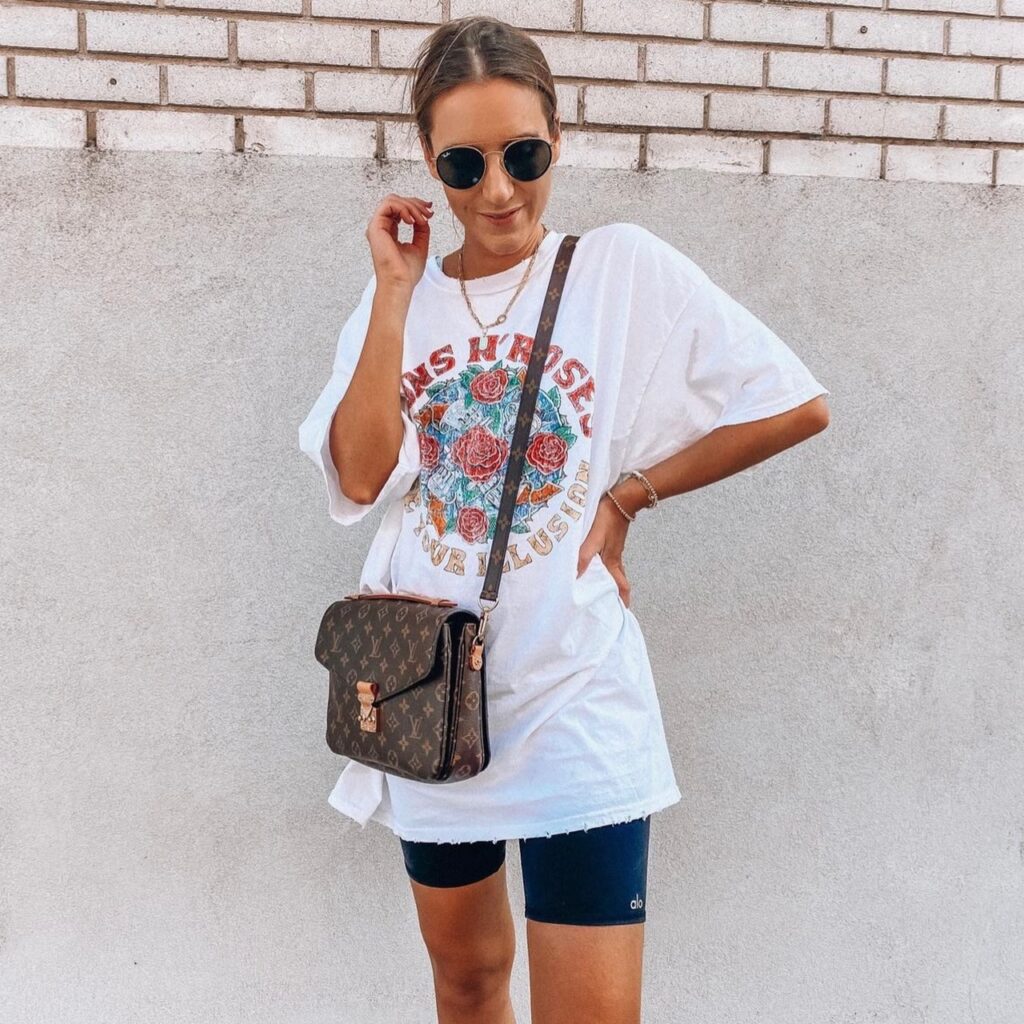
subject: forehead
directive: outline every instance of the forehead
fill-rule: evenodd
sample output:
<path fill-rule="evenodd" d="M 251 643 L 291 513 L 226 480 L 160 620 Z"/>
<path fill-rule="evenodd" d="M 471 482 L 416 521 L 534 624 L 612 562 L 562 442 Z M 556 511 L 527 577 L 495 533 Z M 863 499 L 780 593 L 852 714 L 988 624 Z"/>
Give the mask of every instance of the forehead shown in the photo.
<path fill-rule="evenodd" d="M 512 138 L 538 135 L 547 138 L 548 132 L 540 92 L 529 86 L 501 78 L 458 85 L 442 93 L 433 101 L 431 138 L 435 152 L 456 144 L 468 144 L 486 148 L 500 146 Z"/>

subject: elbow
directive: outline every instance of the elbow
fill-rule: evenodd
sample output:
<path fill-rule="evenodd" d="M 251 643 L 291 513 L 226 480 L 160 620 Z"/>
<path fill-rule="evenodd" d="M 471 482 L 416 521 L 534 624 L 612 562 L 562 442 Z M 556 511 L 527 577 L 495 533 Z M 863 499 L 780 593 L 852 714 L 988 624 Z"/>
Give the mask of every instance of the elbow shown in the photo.
<path fill-rule="evenodd" d="M 808 437 L 821 432 L 829 426 L 830 420 L 830 411 L 824 396 L 820 395 L 806 404 L 803 417 L 806 427 Z"/>

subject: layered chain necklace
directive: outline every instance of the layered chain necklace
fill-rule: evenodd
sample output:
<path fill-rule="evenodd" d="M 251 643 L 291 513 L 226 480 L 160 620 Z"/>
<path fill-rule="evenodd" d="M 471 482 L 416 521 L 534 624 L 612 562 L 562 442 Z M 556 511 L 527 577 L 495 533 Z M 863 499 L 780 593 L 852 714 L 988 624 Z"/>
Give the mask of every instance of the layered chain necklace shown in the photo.
<path fill-rule="evenodd" d="M 524 274 L 515 291 L 504 310 L 496 320 L 489 324 L 485 324 L 480 320 L 472 306 L 467 292 L 463 270 L 463 257 L 464 241 L 459 251 L 459 279 L 461 291 L 470 313 L 485 335 L 490 328 L 505 322 L 512 305 L 518 297 L 530 275 L 541 244 L 548 231 L 547 227 L 542 223 L 543 233 L 529 260 Z"/>

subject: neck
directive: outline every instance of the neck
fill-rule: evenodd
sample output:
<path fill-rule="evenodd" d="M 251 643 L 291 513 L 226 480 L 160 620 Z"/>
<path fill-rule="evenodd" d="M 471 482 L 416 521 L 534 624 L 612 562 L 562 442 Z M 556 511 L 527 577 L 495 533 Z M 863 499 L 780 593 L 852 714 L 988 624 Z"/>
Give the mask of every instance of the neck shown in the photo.
<path fill-rule="evenodd" d="M 539 222 L 529 240 L 521 248 L 509 253 L 496 254 L 482 247 L 473 239 L 467 238 L 462 249 L 462 259 L 463 277 L 467 280 L 499 273 L 529 258 L 541 243 L 545 234 L 545 227 Z M 458 275 L 458 253 L 453 260 L 455 270 L 453 276 Z"/>

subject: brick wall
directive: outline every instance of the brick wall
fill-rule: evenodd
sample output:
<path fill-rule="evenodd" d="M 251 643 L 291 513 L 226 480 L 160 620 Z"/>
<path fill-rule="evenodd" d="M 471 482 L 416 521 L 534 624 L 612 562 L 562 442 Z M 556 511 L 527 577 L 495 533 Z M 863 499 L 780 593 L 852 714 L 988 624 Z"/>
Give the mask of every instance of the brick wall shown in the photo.
<path fill-rule="evenodd" d="M 745 0 L 476 0 L 155 0 L 57 3 L 25 0 L 0 6 L 0 145 L 332 155 L 387 160 L 418 158 L 402 99 L 411 53 L 434 24 L 470 13 L 491 13 L 528 29 L 542 47 L 556 76 L 562 118 L 567 130 L 564 163 L 637 169 L 689 167 L 733 173 L 818 175 L 1024 186 L 1024 0 L 882 0 L 782 3 Z"/>

